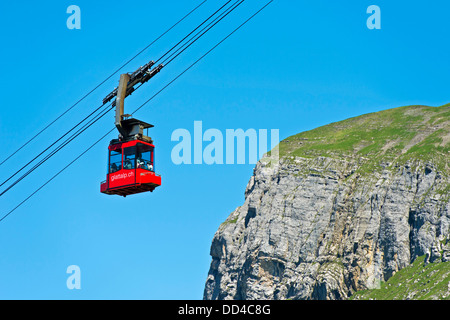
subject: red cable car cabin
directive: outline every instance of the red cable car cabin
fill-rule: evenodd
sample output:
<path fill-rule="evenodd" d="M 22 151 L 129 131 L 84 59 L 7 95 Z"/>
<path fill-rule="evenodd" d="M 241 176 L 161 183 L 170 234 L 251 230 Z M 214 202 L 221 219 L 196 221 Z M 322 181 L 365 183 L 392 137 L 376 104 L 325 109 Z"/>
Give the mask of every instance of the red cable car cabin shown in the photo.
<path fill-rule="evenodd" d="M 161 185 L 161 176 L 155 174 L 154 155 L 154 145 L 141 140 L 134 140 L 125 142 L 115 141 L 111 143 L 109 147 L 108 168 L 107 180 L 101 184 L 101 192 L 110 195 L 119 195 L 125 197 L 129 195 L 150 191 L 151 192 L 157 187 Z"/>

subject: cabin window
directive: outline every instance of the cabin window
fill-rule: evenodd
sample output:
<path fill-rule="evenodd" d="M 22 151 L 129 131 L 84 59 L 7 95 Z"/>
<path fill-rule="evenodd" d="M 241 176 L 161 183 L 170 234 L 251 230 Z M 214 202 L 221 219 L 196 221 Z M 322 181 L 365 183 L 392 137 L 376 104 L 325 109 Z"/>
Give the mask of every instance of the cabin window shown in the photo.
<path fill-rule="evenodd" d="M 121 170 L 122 166 L 122 152 L 119 148 L 119 150 L 114 150 L 110 151 L 109 168 L 109 173 L 113 173 L 119 170 Z"/>
<path fill-rule="evenodd" d="M 129 147 L 124 149 L 123 156 L 123 169 L 127 170 L 128 169 L 135 169 L 136 167 L 136 148 L 134 145 L 133 147 Z"/>
<path fill-rule="evenodd" d="M 154 148 L 151 146 L 139 143 L 140 144 L 137 144 L 136 162 L 137 168 L 145 169 L 146 170 L 150 171 L 154 171 L 154 160 L 153 162 L 154 157 L 153 156 Z"/>

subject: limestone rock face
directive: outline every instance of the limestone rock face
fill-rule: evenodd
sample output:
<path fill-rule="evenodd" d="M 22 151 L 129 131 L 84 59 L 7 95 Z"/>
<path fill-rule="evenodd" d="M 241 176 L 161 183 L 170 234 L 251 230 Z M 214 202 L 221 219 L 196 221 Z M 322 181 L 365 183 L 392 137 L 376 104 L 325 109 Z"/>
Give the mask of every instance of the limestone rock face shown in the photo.
<path fill-rule="evenodd" d="M 450 259 L 450 248 L 446 241 L 450 238 L 450 203 L 448 157 L 443 163 L 412 156 L 403 161 L 387 161 L 385 157 L 377 158 L 375 167 L 366 165 L 375 161 L 370 157 L 357 156 L 315 155 L 303 156 L 297 155 L 284 156 L 277 162 L 260 160 L 246 188 L 244 204 L 235 210 L 219 228 L 213 239 L 210 252 L 212 260 L 204 291 L 204 299 L 346 299 L 356 291 L 376 288 L 399 270 L 409 265 L 419 256 L 426 255 L 430 262 Z"/>

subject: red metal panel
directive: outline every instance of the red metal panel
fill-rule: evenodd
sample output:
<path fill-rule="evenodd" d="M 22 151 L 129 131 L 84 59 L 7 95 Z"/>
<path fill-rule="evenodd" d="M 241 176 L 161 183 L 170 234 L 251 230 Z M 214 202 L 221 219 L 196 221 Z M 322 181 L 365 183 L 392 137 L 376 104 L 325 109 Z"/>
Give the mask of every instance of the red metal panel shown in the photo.
<path fill-rule="evenodd" d="M 135 180 L 136 176 L 135 171 L 134 169 L 127 170 L 123 169 L 125 170 L 120 170 L 114 173 L 109 174 L 108 177 L 109 184 L 109 188 L 117 188 L 123 186 L 135 184 Z"/>
<path fill-rule="evenodd" d="M 112 150 L 116 150 L 134 146 L 136 146 L 138 143 L 143 144 L 150 146 L 154 148 L 154 145 L 140 140 L 135 140 L 127 142 L 126 142 L 114 144 L 110 145 L 108 149 L 111 151 Z"/>
<path fill-rule="evenodd" d="M 137 169 L 137 183 L 144 184 L 154 184 L 158 186 L 162 185 L 161 184 L 161 176 L 157 175 L 153 172 L 142 169 Z"/>
<path fill-rule="evenodd" d="M 122 148 L 122 143 L 117 143 L 119 144 L 114 144 L 109 146 L 108 149 L 111 151 L 118 150 Z"/>

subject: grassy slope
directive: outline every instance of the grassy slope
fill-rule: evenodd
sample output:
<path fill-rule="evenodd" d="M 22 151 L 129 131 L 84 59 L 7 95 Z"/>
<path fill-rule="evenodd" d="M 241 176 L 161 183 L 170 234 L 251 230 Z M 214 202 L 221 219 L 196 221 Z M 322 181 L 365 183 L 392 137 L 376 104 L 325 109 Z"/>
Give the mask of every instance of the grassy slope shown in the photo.
<path fill-rule="evenodd" d="M 450 300 L 450 262 L 429 263 L 426 266 L 424 262 L 425 255 L 417 259 L 413 264 L 399 271 L 386 282 L 381 284 L 380 289 L 376 289 L 361 291 L 354 294 L 350 299 L 359 300 L 404 300 L 408 299 L 421 300 L 426 300 L 430 299 L 434 300 L 441 299 Z"/>
<path fill-rule="evenodd" d="M 342 158 L 353 158 L 357 157 L 365 161 L 360 170 L 371 172 L 382 162 L 396 163 L 411 160 L 431 161 L 444 172 L 449 172 L 450 144 L 450 104 L 439 107 L 415 106 L 402 107 L 364 115 L 324 126 L 289 137 L 280 143 L 280 157 L 307 157 L 324 156 Z"/>

